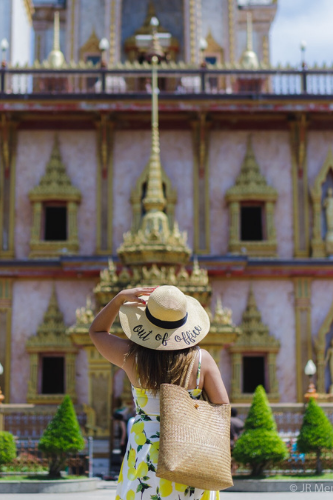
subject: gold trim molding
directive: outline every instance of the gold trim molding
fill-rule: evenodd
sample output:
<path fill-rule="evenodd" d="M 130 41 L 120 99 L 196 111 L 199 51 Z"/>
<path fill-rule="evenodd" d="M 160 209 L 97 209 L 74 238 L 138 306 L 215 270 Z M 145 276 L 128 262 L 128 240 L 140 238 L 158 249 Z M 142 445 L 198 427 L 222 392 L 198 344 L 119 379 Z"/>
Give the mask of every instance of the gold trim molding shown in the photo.
<path fill-rule="evenodd" d="M 242 318 L 242 322 L 240 326 L 241 334 L 229 349 L 232 360 L 232 366 L 231 399 L 233 403 L 249 402 L 252 398 L 252 394 L 247 394 L 242 392 L 242 364 L 243 356 L 250 353 L 257 353 L 265 355 L 266 359 L 268 388 L 267 393 L 270 402 L 278 402 L 280 398 L 278 385 L 278 381 L 276 375 L 276 356 L 280 348 L 280 343 L 274 336 L 270 335 L 268 327 L 262 323 L 261 315 L 258 309 L 252 287 L 251 285 L 249 293 L 247 305 Z"/>
<path fill-rule="evenodd" d="M 333 171 L 333 157 L 332 150 L 330 149 L 323 165 L 318 175 L 315 180 L 314 184 L 310 191 L 313 207 L 313 235 L 311 243 L 312 249 L 312 256 L 315 258 L 322 258 L 327 256 L 326 246 L 322 236 L 321 222 L 322 218 L 322 184 L 325 182 L 327 175 L 332 168 Z"/>
<path fill-rule="evenodd" d="M 49 304 L 42 323 L 37 330 L 37 334 L 29 338 L 26 344 L 26 349 L 30 356 L 30 375 L 28 385 L 27 402 L 33 404 L 59 404 L 62 400 L 65 394 L 69 394 L 75 403 L 77 399 L 75 375 L 75 365 L 77 349 L 73 344 L 70 337 L 66 333 L 66 326 L 63 320 L 63 315 L 60 311 L 56 295 L 55 288 L 53 288 Z M 41 355 L 47 353 L 60 353 L 64 355 L 65 361 L 65 390 L 64 394 L 40 394 L 39 389 L 39 367 Z"/>
<path fill-rule="evenodd" d="M 235 185 L 228 190 L 225 197 L 229 210 L 230 217 L 229 228 L 229 252 L 235 254 L 243 253 L 245 248 L 247 255 L 257 256 L 275 257 L 277 252 L 277 245 L 275 224 L 274 217 L 275 205 L 278 195 L 277 191 L 272 187 L 268 185 L 265 178 L 261 173 L 253 151 L 251 137 L 249 136 L 246 153 L 239 176 L 237 177 Z M 241 204 L 245 202 L 261 202 L 264 206 L 264 211 L 266 231 L 266 238 L 261 241 L 241 241 L 240 226 Z"/>
<path fill-rule="evenodd" d="M 81 194 L 79 190 L 73 186 L 61 158 L 58 138 L 56 135 L 50 159 L 46 167 L 46 173 L 41 179 L 39 184 L 29 192 L 29 196 L 33 210 L 33 223 L 31 231 L 30 248 L 30 257 L 50 257 L 62 254 L 65 250 L 66 254 L 74 254 L 78 252 L 79 248 L 77 217 L 78 205 L 81 200 Z M 68 234 L 66 241 L 44 241 L 42 235 L 42 220 L 44 207 L 47 202 L 63 202 L 67 208 L 67 220 Z"/>

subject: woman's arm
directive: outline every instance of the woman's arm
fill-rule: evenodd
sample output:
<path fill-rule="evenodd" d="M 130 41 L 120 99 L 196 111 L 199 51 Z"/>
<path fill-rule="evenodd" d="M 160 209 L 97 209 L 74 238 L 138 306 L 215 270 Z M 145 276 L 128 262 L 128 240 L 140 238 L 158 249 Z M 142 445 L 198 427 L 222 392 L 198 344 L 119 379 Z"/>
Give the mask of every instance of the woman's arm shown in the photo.
<path fill-rule="evenodd" d="M 228 395 L 226 389 L 222 380 L 221 374 L 214 360 L 210 354 L 206 350 L 202 349 L 202 361 L 203 383 L 203 387 L 211 403 L 216 404 L 229 404 L 229 400 Z"/>
<path fill-rule="evenodd" d="M 126 302 L 132 302 L 140 304 L 147 304 L 144 300 L 139 297 L 143 295 L 149 296 L 155 288 L 143 288 L 126 289 L 119 292 L 97 315 L 90 326 L 89 333 L 94 344 L 102 356 L 112 363 L 122 368 L 124 361 L 124 356 L 128 353 L 130 345 L 130 341 L 126 339 L 122 339 L 114 335 L 111 335 L 109 332 L 121 306 Z"/>

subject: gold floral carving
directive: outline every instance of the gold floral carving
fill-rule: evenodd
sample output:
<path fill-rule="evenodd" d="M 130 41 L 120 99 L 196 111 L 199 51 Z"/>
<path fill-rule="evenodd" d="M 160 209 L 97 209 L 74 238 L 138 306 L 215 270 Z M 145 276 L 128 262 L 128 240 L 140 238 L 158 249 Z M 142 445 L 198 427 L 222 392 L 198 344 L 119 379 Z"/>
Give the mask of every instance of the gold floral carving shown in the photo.
<path fill-rule="evenodd" d="M 325 242 L 322 236 L 322 186 L 326 179 L 327 175 L 332 168 L 333 171 L 333 157 L 332 150 L 330 149 L 323 165 L 318 175 L 315 180 L 313 187 L 310 190 L 313 208 L 313 234 L 311 243 L 312 249 L 312 256 L 315 258 L 327 257 L 327 251 Z"/>
<path fill-rule="evenodd" d="M 223 48 L 219 45 L 213 36 L 212 31 L 209 29 L 206 39 L 207 44 L 207 48 L 205 50 L 205 55 L 206 57 L 213 56 L 217 58 L 217 62 L 219 63 L 223 63 L 224 61 L 224 52 Z"/>
<path fill-rule="evenodd" d="M 65 394 L 69 394 L 75 403 L 77 399 L 75 385 L 75 364 L 77 349 L 73 344 L 70 338 L 66 333 L 66 326 L 63 320 L 63 315 L 60 311 L 54 287 L 53 288 L 49 304 L 42 323 L 37 330 L 37 334 L 29 338 L 26 344 L 26 349 L 30 356 L 30 375 L 28 385 L 27 402 L 35 404 L 59 404 L 63 398 L 64 394 L 40 394 L 38 386 L 38 374 L 40 358 L 42 354 L 51 353 L 63 354 L 65 358 Z"/>
<path fill-rule="evenodd" d="M 151 35 L 151 26 L 150 22 L 153 17 L 158 17 L 153 3 L 151 0 L 148 5 L 148 9 L 146 17 L 144 22 L 142 26 L 131 36 L 125 40 L 124 47 L 128 60 L 131 62 L 137 61 L 140 53 L 145 53 L 146 49 L 137 46 L 136 37 L 138 35 Z M 171 36 L 170 44 L 167 50 L 169 54 L 172 61 L 175 61 L 179 50 L 179 42 L 175 37 Z M 160 23 L 157 27 L 157 33 L 169 33 Z"/>
<path fill-rule="evenodd" d="M 241 378 L 242 372 L 242 360 L 244 355 L 250 353 L 257 353 L 265 355 L 268 369 L 268 389 L 267 394 L 270 402 L 279 402 L 279 397 L 278 381 L 276 375 L 276 356 L 280 348 L 280 342 L 274 337 L 269 334 L 268 327 L 262 323 L 261 315 L 258 309 L 253 291 L 251 286 L 249 294 L 247 306 L 243 314 L 242 321 L 240 327 L 241 333 L 234 344 L 229 348 L 232 358 L 232 381 L 231 398 L 234 403 L 239 402 L 250 402 L 253 396 L 242 392 L 242 382 Z"/>
<path fill-rule="evenodd" d="M 101 53 L 99 46 L 100 41 L 97 36 L 94 29 L 93 29 L 91 34 L 89 38 L 83 46 L 81 47 L 79 52 L 80 56 L 80 60 L 85 60 L 86 55 L 93 55 L 95 54 L 100 55 Z"/>
<path fill-rule="evenodd" d="M 276 190 L 267 184 L 266 180 L 261 173 L 252 148 L 251 138 L 249 137 L 247 145 L 247 149 L 240 173 L 236 180 L 235 185 L 226 192 L 226 201 L 229 207 L 230 218 L 229 235 L 229 252 L 236 254 L 245 252 L 249 255 L 258 256 L 276 256 L 277 247 L 276 232 L 274 220 L 274 213 L 275 205 L 278 195 Z M 245 202 L 258 202 L 263 204 L 266 226 L 266 239 L 262 241 L 242 241 L 240 238 L 240 218 L 241 204 Z"/>
<path fill-rule="evenodd" d="M 317 367 L 317 390 L 320 396 L 320 400 L 324 401 L 326 396 L 328 399 L 325 389 L 325 358 L 326 340 L 326 336 L 330 331 L 332 326 L 333 320 L 333 304 L 332 304 L 328 313 L 326 316 L 322 325 L 315 340 L 315 348 L 317 359 L 316 365 Z M 328 401 L 332 401 L 329 398 Z"/>
<path fill-rule="evenodd" d="M 79 248 L 77 221 L 77 215 L 78 205 L 81 200 L 81 194 L 79 190 L 73 186 L 64 166 L 62 162 L 59 147 L 59 142 L 56 135 L 50 159 L 46 167 L 46 173 L 41 179 L 38 185 L 30 191 L 29 196 L 33 210 L 33 223 L 31 232 L 30 247 L 30 257 L 52 257 L 63 253 L 70 254 L 76 254 Z M 65 204 L 67 208 L 68 232 L 67 240 L 62 241 L 47 241 L 43 240 L 42 231 L 42 220 L 45 204 L 50 202 L 60 202 Z"/>

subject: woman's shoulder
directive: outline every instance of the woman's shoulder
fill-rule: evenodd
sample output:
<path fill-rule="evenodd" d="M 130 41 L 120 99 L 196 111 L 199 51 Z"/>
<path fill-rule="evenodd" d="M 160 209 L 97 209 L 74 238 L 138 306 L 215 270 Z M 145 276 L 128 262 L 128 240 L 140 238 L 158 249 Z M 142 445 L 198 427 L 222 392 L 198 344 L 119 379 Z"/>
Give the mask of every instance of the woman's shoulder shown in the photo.
<path fill-rule="evenodd" d="M 215 363 L 214 359 L 213 358 L 207 349 L 201 348 L 201 356 L 202 368 L 204 368 L 204 365 L 209 366 L 210 364 Z"/>

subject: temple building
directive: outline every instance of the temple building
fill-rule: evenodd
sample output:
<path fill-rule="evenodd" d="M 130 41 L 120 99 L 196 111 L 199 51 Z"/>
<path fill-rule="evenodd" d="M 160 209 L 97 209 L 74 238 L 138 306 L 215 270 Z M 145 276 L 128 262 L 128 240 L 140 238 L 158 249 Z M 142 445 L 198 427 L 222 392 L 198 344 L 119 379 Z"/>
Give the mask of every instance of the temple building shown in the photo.
<path fill-rule="evenodd" d="M 123 373 L 100 356 L 90 340 L 88 330 L 95 313 L 126 286 L 173 284 L 199 300 L 211 316 L 211 330 L 201 345 L 210 352 L 219 367 L 232 403 L 245 414 L 257 385 L 263 384 L 283 432 L 294 432 L 309 383 L 303 369 L 311 358 L 316 366 L 315 383 L 319 400 L 333 421 L 333 168 L 332 69 L 322 68 L 273 68 L 270 63 L 270 29 L 278 8 L 278 0 L 19 0 L 0 2 L 2 64 L 0 72 L 0 328 L 0 386 L 5 398 L 0 410 L 5 416 L 3 425 L 21 439 L 37 439 L 65 393 L 72 397 L 84 433 L 96 437 L 96 457 L 106 466 L 113 447 L 112 416 L 120 398 L 125 405 L 131 401 L 130 385 Z M 18 25 L 25 39 L 18 53 Z M 112 333 L 123 335 L 118 321 L 114 322 Z"/>

